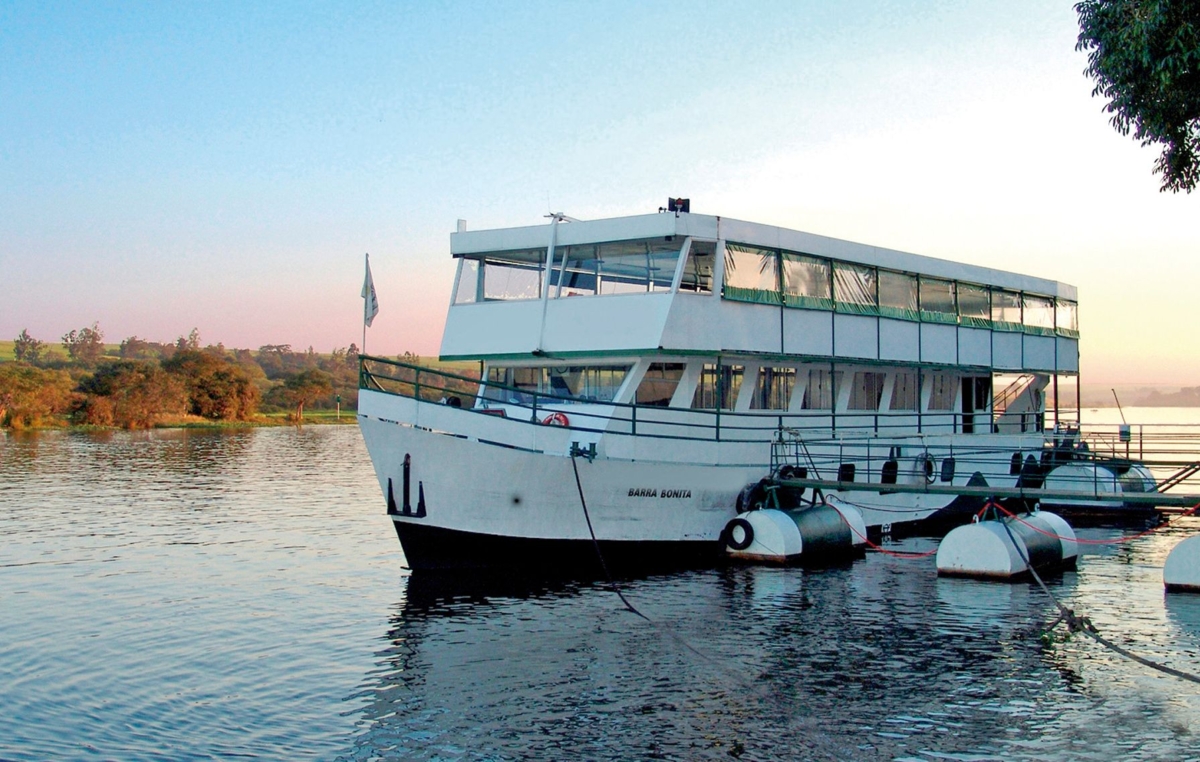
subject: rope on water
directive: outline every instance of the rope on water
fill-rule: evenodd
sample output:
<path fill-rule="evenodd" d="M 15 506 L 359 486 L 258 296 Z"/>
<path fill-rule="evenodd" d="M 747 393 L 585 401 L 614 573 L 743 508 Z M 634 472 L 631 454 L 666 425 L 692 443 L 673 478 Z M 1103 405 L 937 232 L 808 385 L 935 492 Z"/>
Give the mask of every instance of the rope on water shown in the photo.
<path fill-rule="evenodd" d="M 1088 617 L 1077 615 L 1074 610 L 1067 607 L 1054 596 L 1030 562 L 1021 545 L 1016 539 L 1007 521 L 1001 521 L 1017 553 L 1043 592 L 1048 596 L 1058 609 L 1060 615 L 1046 630 L 1052 629 L 1061 621 L 1067 624 L 1069 632 L 1081 632 L 1090 637 L 1101 645 L 1133 661 L 1166 674 L 1191 682 L 1200 683 L 1200 676 L 1178 670 L 1135 654 L 1103 637 Z"/>
<path fill-rule="evenodd" d="M 573 452 L 571 459 L 577 489 L 588 528 L 596 554 L 610 587 L 620 599 L 627 610 L 644 620 L 660 632 L 667 635 L 681 646 L 729 678 L 742 689 L 754 693 L 758 698 L 773 701 L 776 697 L 765 685 L 754 682 L 746 675 L 739 672 L 694 646 L 672 627 L 654 620 L 636 608 L 625 596 L 613 577 L 605 560 L 591 521 L 580 479 L 576 456 Z"/>
<path fill-rule="evenodd" d="M 602 569 L 611 588 L 621 600 L 627 610 L 647 621 L 653 623 L 651 619 L 636 608 L 625 596 L 615 581 L 606 563 L 593 528 L 582 487 L 577 464 L 576 455 L 572 451 L 571 458 L 575 481 L 589 532 L 594 548 Z"/>

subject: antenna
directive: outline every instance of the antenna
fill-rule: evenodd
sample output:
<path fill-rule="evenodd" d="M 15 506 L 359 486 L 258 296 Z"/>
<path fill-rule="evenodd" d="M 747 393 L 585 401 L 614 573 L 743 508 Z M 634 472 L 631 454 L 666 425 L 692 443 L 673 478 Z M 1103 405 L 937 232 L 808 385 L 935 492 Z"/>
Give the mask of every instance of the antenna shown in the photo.
<path fill-rule="evenodd" d="M 1116 392 L 1114 387 L 1111 390 L 1114 396 L 1123 424 L 1127 424 L 1119 398 Z"/>

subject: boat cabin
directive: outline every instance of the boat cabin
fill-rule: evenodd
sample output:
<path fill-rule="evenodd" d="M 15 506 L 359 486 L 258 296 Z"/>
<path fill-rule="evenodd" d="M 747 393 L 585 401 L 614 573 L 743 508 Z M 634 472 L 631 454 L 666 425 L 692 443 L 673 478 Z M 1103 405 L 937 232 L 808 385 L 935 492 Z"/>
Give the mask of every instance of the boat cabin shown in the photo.
<path fill-rule="evenodd" d="M 441 350 L 442 360 L 480 360 L 484 383 L 474 406 L 501 409 L 547 395 L 563 410 L 616 404 L 760 416 L 764 425 L 880 434 L 1030 432 L 1078 422 L 1078 333 L 1076 288 L 1059 282 L 742 221 L 697 214 L 661 213 L 585 222 L 556 218 L 542 226 L 456 232 L 450 242 L 458 267 Z"/>

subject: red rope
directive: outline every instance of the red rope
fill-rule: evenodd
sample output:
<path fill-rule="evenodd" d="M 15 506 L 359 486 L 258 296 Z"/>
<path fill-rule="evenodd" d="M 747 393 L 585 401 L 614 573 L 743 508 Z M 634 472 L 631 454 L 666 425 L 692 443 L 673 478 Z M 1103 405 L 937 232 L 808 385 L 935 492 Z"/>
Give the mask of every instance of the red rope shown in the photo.
<path fill-rule="evenodd" d="M 979 516 L 989 507 L 994 507 L 1038 533 L 1064 541 L 1072 541 L 1078 544 L 1087 545 L 1111 545 L 1137 539 L 1151 534 L 1170 525 L 1174 519 L 1133 535 L 1111 540 L 1088 540 L 1076 538 L 1066 538 L 1031 524 L 997 503 L 989 503 L 980 511 Z M 1175 518 L 1181 518 L 1195 513 L 1200 507 L 1200 503 L 1178 514 Z"/>
<path fill-rule="evenodd" d="M 906 559 L 917 559 L 926 558 L 937 553 L 937 548 L 927 552 L 894 551 L 886 549 L 874 543 L 867 537 L 859 532 L 855 528 L 838 509 L 827 501 L 822 504 L 834 509 L 838 514 L 849 529 L 867 545 L 876 551 L 894 557 Z"/>

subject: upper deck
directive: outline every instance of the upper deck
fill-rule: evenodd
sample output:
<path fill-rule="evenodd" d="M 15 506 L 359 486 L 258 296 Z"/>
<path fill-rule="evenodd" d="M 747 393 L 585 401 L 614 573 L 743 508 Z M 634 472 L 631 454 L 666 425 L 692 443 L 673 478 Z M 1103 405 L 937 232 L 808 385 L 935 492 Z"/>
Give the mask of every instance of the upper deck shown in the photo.
<path fill-rule="evenodd" d="M 459 266 L 441 350 L 443 358 L 529 358 L 545 355 L 564 358 L 615 354 L 722 355 L 750 354 L 782 358 L 862 364 L 953 366 L 1004 371 L 1074 373 L 1079 369 L 1076 288 L 1056 281 L 840 240 L 782 228 L 706 215 L 665 213 L 611 219 L 454 233 L 450 244 Z"/>

